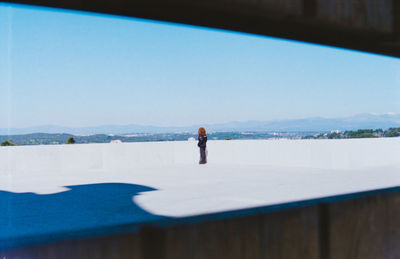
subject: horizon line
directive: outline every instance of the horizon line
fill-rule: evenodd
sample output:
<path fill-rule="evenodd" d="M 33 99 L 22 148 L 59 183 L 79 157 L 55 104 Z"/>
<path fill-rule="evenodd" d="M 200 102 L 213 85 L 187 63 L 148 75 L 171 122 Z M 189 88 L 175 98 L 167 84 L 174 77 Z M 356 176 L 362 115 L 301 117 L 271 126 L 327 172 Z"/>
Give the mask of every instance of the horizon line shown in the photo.
<path fill-rule="evenodd" d="M 211 125 L 224 124 L 235 123 L 258 122 L 286 121 L 296 120 L 313 119 L 338 119 L 349 118 L 357 116 L 364 115 L 381 116 L 388 115 L 392 116 L 399 115 L 400 113 L 396 112 L 386 112 L 382 113 L 372 112 L 367 112 L 363 113 L 359 113 L 351 115 L 339 117 L 333 117 L 317 116 L 294 118 L 279 119 L 255 120 L 233 121 L 218 122 L 212 123 L 203 123 L 188 125 L 178 125 L 174 126 L 170 125 L 165 125 L 143 124 L 132 123 L 126 124 L 104 124 L 85 126 L 70 126 L 51 124 L 45 124 L 33 126 L 17 127 L 12 127 L 0 128 L 0 130 L 10 130 L 8 129 L 20 130 L 33 128 L 50 127 L 69 128 L 74 129 L 95 128 L 99 127 L 114 126 L 120 127 L 129 126 L 150 127 L 159 128 L 171 128 L 194 127 L 198 127 L 202 125 L 204 126 Z"/>

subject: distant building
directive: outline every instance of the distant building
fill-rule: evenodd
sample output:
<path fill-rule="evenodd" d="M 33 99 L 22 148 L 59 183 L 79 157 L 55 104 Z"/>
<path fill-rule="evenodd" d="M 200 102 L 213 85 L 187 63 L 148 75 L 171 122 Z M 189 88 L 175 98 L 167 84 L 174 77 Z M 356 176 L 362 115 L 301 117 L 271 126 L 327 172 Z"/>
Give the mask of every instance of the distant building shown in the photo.
<path fill-rule="evenodd" d="M 122 142 L 122 141 L 118 139 L 116 140 L 111 140 L 110 143 L 115 144 L 123 143 Z"/>
<path fill-rule="evenodd" d="M 195 141 L 195 138 L 194 137 L 190 137 L 189 136 L 188 141 Z"/>

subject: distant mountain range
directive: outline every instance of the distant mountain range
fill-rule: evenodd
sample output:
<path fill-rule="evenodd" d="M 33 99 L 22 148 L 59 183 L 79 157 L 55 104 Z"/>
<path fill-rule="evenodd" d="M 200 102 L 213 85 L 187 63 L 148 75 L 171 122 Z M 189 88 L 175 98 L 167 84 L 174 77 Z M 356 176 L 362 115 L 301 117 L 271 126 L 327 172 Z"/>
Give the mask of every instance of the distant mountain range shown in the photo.
<path fill-rule="evenodd" d="M 199 127 L 203 126 L 210 132 L 246 131 L 259 132 L 303 132 L 322 132 L 334 130 L 338 130 L 343 131 L 347 130 L 368 129 L 375 129 L 379 128 L 386 129 L 392 127 L 400 127 L 400 114 L 395 113 L 377 114 L 365 113 L 349 117 L 341 118 L 328 118 L 318 117 L 299 119 L 286 120 L 258 121 L 230 122 L 226 123 L 199 125 L 166 127 L 139 125 L 132 124 L 130 125 L 106 125 L 100 126 L 75 128 L 50 125 L 27 128 L 22 128 L 0 129 L 0 135 L 9 135 L 36 133 L 67 133 L 77 135 L 104 134 L 120 134 L 143 133 L 162 133 L 185 132 L 196 132 Z"/>

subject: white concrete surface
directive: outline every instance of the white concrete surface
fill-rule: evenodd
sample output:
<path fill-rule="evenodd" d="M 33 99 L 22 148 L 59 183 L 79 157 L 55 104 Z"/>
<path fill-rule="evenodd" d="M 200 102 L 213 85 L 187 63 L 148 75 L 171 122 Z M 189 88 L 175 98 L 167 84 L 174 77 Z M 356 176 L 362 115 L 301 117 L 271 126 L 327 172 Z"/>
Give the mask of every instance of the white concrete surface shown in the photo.
<path fill-rule="evenodd" d="M 146 221 L 147 216 L 142 213 L 140 217 L 126 210 L 129 204 L 117 206 L 118 196 L 113 197 L 114 190 L 111 194 L 99 193 L 91 193 L 91 212 L 99 213 L 105 210 L 108 214 L 101 216 L 105 220 L 95 220 L 87 215 L 84 223 L 63 225 L 62 229 L 55 219 L 52 227 L 47 224 L 45 228 L 41 219 L 34 220 L 44 214 L 39 213 L 34 216 L 18 207 L 25 202 L 28 202 L 23 193 L 32 192 L 34 196 L 29 196 L 29 203 L 38 201 L 34 208 L 42 206 L 41 198 L 62 197 L 56 201 L 63 204 L 62 194 L 72 193 L 70 186 L 90 185 L 101 183 L 116 183 L 133 184 L 152 188 L 155 190 L 139 191 L 129 196 L 133 205 L 137 206 L 150 215 L 177 217 L 253 207 L 374 189 L 400 185 L 400 138 L 332 140 L 266 140 L 208 141 L 209 159 L 208 165 L 198 165 L 198 149 L 195 141 L 177 142 L 68 145 L 0 147 L 0 190 L 7 194 L 14 194 L 3 206 L 8 212 L 0 216 L 0 221 L 8 222 L 8 229 L 0 232 L 7 233 L 3 238 L 16 232 L 20 235 L 33 234 L 37 231 L 60 231 L 74 228 L 90 228 L 104 223 L 111 224 Z M 52 211 L 56 219 L 58 214 L 72 214 L 83 209 L 79 207 L 67 211 L 63 208 L 46 207 L 47 211 Z M 26 230 L 21 224 L 27 220 L 39 227 Z M 85 195 L 72 199 L 89 199 Z M 111 202 L 107 199 L 116 199 Z M 105 206 L 101 204 L 114 204 Z"/>
<path fill-rule="evenodd" d="M 359 169 L 383 166 L 399 165 L 400 143 L 400 138 L 381 138 L 379 139 L 323 140 L 245 140 L 223 141 L 208 141 L 209 160 L 210 164 L 223 166 L 227 165 L 238 166 L 254 165 L 284 167 L 301 167 L 327 169 Z M 0 164 L 5 166 L 2 170 L 14 172 L 27 171 L 51 171 L 100 170 L 129 170 L 139 168 L 156 168 L 168 166 L 194 165 L 198 160 L 198 149 L 195 142 L 190 141 L 160 142 L 111 144 L 88 144 L 0 147 Z"/>

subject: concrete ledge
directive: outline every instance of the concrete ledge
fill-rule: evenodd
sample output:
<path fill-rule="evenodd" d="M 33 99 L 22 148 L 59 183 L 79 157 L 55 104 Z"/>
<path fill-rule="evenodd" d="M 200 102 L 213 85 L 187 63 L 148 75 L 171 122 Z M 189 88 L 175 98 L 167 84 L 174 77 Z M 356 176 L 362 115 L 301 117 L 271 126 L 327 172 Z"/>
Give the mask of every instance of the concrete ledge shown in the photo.
<path fill-rule="evenodd" d="M 262 1 L 248 0 L 168 0 L 116 0 L 112 1 L 103 0 L 0 0 L 6 2 L 28 4 L 71 9 L 151 19 L 167 21 L 218 28 L 290 39 L 329 45 L 395 56 L 400 57 L 400 3 L 396 0 L 266 0 Z"/>
<path fill-rule="evenodd" d="M 74 238 L 62 242 L 22 248 L 16 250 L 0 252 L 1 256 L 9 257 L 50 258 L 137 258 L 141 259 L 186 258 L 315 258 L 327 259 L 334 258 L 350 259 L 395 258 L 400 252 L 398 241 L 400 237 L 400 187 L 385 189 L 277 205 L 201 216 L 162 220 L 141 226 L 140 231 L 78 239 Z"/>
<path fill-rule="evenodd" d="M 400 138 L 383 138 L 379 139 L 324 140 L 246 140 L 224 141 L 208 141 L 209 163 L 219 165 L 262 165 L 280 167 L 301 167 L 327 169 L 359 169 L 386 166 L 399 166 Z M 179 165 L 192 165 L 197 163 L 199 158 L 196 142 L 188 141 L 178 142 L 158 142 L 111 144 L 94 144 L 4 147 L 0 148 L 0 163 L 6 166 L 5 170 L 9 172 L 32 171 L 49 171 L 64 172 L 80 170 L 128 170 L 136 168 L 156 168 Z"/>

